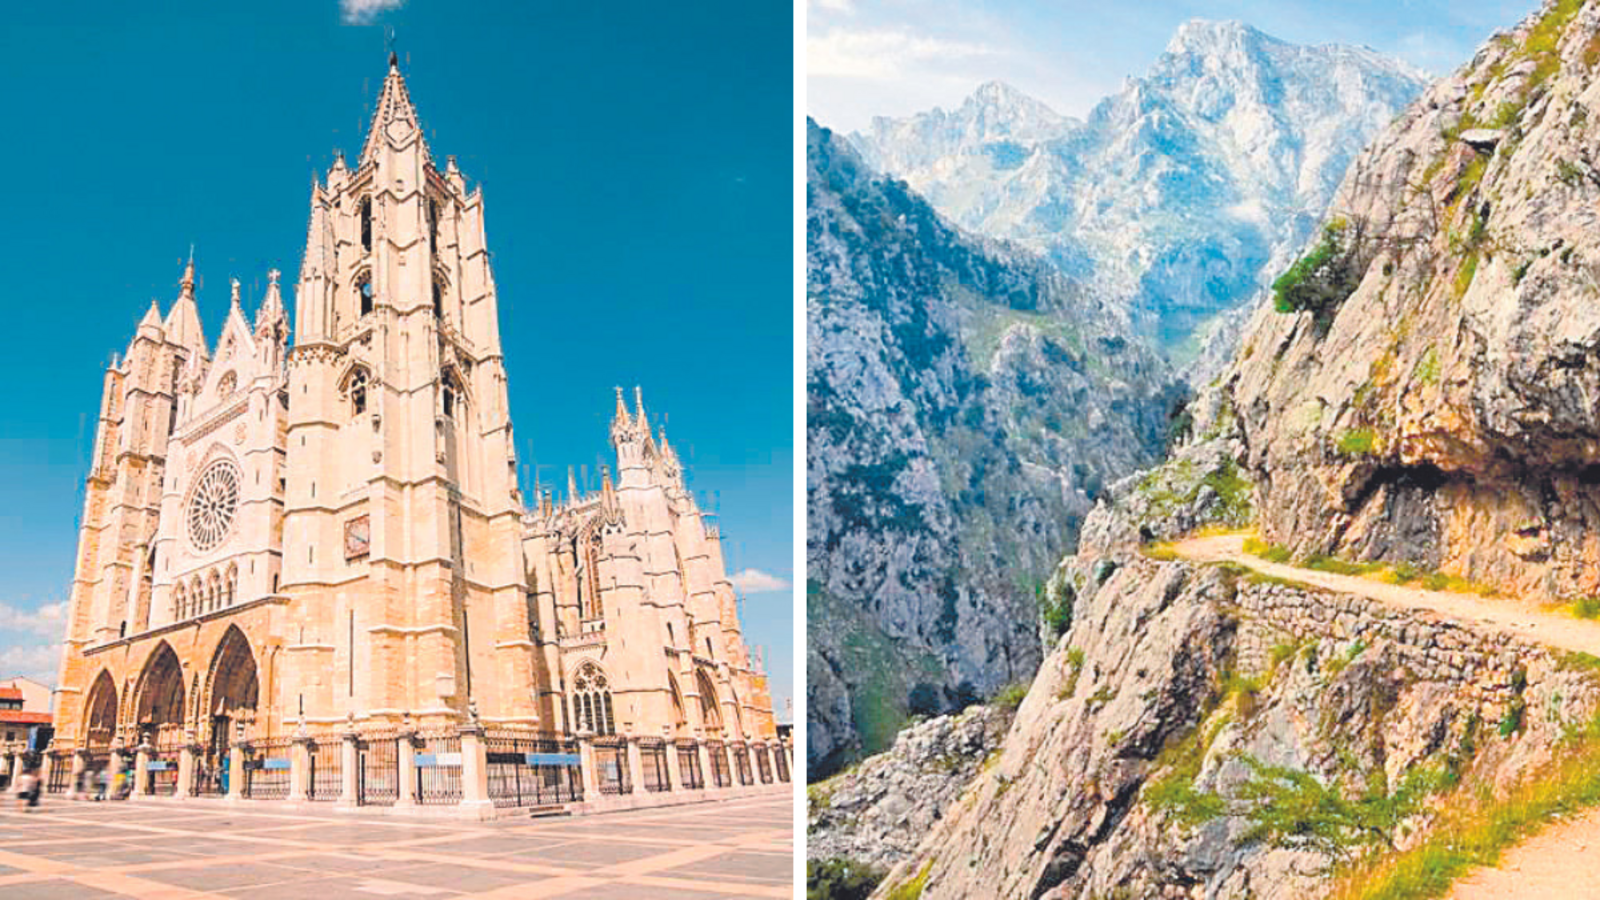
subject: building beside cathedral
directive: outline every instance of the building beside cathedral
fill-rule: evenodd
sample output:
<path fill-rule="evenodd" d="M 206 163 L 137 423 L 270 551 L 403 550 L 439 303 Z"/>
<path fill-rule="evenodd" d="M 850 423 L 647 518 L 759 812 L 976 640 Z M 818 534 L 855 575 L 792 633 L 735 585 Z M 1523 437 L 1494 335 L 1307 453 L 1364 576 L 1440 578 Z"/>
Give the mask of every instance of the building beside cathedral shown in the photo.
<path fill-rule="evenodd" d="M 353 166 L 340 157 L 311 191 L 306 243 L 290 315 L 275 270 L 259 309 L 247 317 L 234 280 L 230 308 L 215 346 L 202 334 L 192 258 L 170 310 L 151 304 L 124 355 L 107 370 L 87 489 L 57 699 L 55 751 L 90 758 L 145 747 L 152 772 L 168 748 L 179 747 L 191 771 L 221 771 L 234 744 L 276 745 L 297 734 L 445 733 L 466 723 L 534 737 L 614 736 L 781 753 L 765 677 L 742 637 L 718 533 L 687 491 L 680 461 L 635 394 L 630 407 L 619 388 L 610 436 L 616 462 L 598 492 L 524 497 L 519 489 L 495 284 L 487 251 L 481 187 L 470 187 L 452 156 L 440 166 L 431 153 L 393 55 L 368 135 Z"/>

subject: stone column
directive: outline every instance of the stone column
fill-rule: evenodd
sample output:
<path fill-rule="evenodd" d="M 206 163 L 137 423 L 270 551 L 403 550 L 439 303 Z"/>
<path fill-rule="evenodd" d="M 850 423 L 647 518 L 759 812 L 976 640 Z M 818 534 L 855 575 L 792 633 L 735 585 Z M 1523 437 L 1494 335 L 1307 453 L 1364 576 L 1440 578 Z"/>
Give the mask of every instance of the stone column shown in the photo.
<path fill-rule="evenodd" d="M 584 802 L 594 802 L 600 799 L 600 794 L 596 769 L 596 759 L 594 751 L 592 731 L 581 731 L 577 737 L 579 749 L 583 796 Z"/>
<path fill-rule="evenodd" d="M 135 767 L 134 782 L 130 791 L 130 798 L 150 793 L 150 785 L 149 764 L 152 749 L 147 740 L 141 742 L 135 749 Z"/>
<path fill-rule="evenodd" d="M 489 814 L 484 811 L 493 809 L 493 804 L 488 794 L 486 748 L 483 738 L 483 728 L 474 715 L 460 730 L 460 740 L 462 759 L 462 807 L 466 815 L 487 819 Z"/>
<path fill-rule="evenodd" d="M 703 734 L 698 727 L 695 731 L 695 738 L 696 748 L 700 765 L 702 780 L 702 788 L 709 791 L 717 788 L 710 763 L 709 750 L 703 738 Z"/>
<path fill-rule="evenodd" d="M 359 756 L 358 735 L 353 729 L 347 729 L 342 735 L 341 755 L 341 774 L 342 778 L 341 795 L 337 803 L 340 807 L 354 807 L 359 805 Z"/>
<path fill-rule="evenodd" d="M 196 762 L 196 749 L 191 743 L 187 742 L 180 747 L 177 783 L 174 795 L 175 799 L 183 800 L 190 797 L 193 775 Z"/>
<path fill-rule="evenodd" d="M 307 800 L 310 779 L 311 751 L 312 738 L 302 732 L 295 736 L 291 745 L 290 760 L 290 787 L 287 799 L 291 802 L 303 802 Z"/>
<path fill-rule="evenodd" d="M 245 771 L 244 767 L 245 757 L 245 746 L 235 743 L 230 746 L 227 763 L 228 767 L 228 786 L 227 799 L 234 802 L 243 801 L 244 795 Z"/>
<path fill-rule="evenodd" d="M 668 783 L 668 789 L 673 792 L 682 792 L 685 788 L 684 781 L 682 775 L 676 740 L 670 727 L 663 727 L 664 737 L 667 742 L 666 749 L 666 756 Z"/>
<path fill-rule="evenodd" d="M 417 780 L 415 760 L 415 730 L 405 726 L 398 735 L 397 761 L 398 794 L 395 805 L 398 808 L 411 808 L 417 805 Z"/>
<path fill-rule="evenodd" d="M 85 799 L 82 783 L 87 764 L 87 750 L 80 748 L 72 752 L 71 777 L 68 793 L 69 799 Z"/>
<path fill-rule="evenodd" d="M 119 740 L 112 746 L 108 762 L 106 800 L 116 799 L 117 793 L 118 778 L 126 770 L 126 759 Z"/>
<path fill-rule="evenodd" d="M 630 735 L 625 738 L 625 743 L 630 784 L 632 793 L 637 794 L 649 793 L 644 783 L 642 760 L 642 753 L 639 738 L 635 735 Z"/>

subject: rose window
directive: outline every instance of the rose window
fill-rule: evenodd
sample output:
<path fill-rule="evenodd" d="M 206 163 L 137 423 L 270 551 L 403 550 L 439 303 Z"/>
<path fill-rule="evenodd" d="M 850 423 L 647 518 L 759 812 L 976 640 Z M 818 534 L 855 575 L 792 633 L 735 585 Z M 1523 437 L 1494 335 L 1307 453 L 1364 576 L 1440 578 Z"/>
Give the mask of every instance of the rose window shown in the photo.
<path fill-rule="evenodd" d="M 237 512 L 239 493 L 239 472 L 230 461 L 222 460 L 211 465 L 202 475 L 191 493 L 187 510 L 187 524 L 190 540 L 197 551 L 203 553 L 214 549 L 230 534 Z"/>

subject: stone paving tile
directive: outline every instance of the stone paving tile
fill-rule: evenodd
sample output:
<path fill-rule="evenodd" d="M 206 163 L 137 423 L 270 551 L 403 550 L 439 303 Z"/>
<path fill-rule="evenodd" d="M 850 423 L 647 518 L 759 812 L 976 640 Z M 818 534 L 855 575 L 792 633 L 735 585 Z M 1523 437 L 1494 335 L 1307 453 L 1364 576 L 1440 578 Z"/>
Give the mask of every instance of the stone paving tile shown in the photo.
<path fill-rule="evenodd" d="M 157 900 L 195 890 L 236 900 L 363 900 L 388 897 L 404 900 L 480 895 L 498 900 L 552 897 L 562 900 L 726 900 L 738 897 L 787 897 L 792 863 L 792 807 L 786 797 L 564 818 L 509 818 L 487 822 L 336 814 L 322 808 L 308 810 L 203 807 L 217 801 L 199 800 L 190 809 L 134 804 L 48 803 L 44 814 L 19 815 L 0 808 L 0 849 L 13 866 L 0 872 L 23 879 L 0 887 L 0 900 L 58 900 L 120 896 Z M 29 859 L 52 874 L 30 876 Z"/>
<path fill-rule="evenodd" d="M 417 885 L 409 891 L 387 879 L 375 879 L 364 876 L 342 876 L 272 885 L 222 890 L 221 894 L 241 900 L 306 900 L 311 897 L 317 900 L 373 900 L 386 897 L 407 900 L 459 896 L 459 892 L 433 887 Z"/>
<path fill-rule="evenodd" d="M 542 876 L 525 873 L 497 871 L 464 865 L 451 865 L 442 863 L 390 868 L 381 872 L 382 879 L 431 887 L 441 887 L 472 893 L 536 880 Z"/>
<path fill-rule="evenodd" d="M 92 900 L 103 897 L 109 898 L 121 896 L 117 894 L 90 887 L 65 879 L 53 879 L 8 886 L 0 889 L 8 899 L 24 900 Z"/>
<path fill-rule="evenodd" d="M 544 849 L 514 854 L 516 858 L 533 860 L 555 865 L 590 864 L 603 866 L 643 859 L 668 852 L 668 848 L 657 845 L 628 844 L 615 841 L 586 841 L 565 844 Z"/>
<path fill-rule="evenodd" d="M 727 877 L 770 883 L 788 884 L 792 881 L 791 856 L 778 854 L 739 852 L 729 852 L 709 859 L 662 871 L 662 876 L 708 879 L 714 880 Z"/>
<path fill-rule="evenodd" d="M 166 884 L 197 889 L 212 890 L 280 883 L 306 877 L 306 872 L 265 863 L 251 864 L 234 863 L 224 866 L 208 866 L 149 870 L 140 872 L 137 877 Z"/>

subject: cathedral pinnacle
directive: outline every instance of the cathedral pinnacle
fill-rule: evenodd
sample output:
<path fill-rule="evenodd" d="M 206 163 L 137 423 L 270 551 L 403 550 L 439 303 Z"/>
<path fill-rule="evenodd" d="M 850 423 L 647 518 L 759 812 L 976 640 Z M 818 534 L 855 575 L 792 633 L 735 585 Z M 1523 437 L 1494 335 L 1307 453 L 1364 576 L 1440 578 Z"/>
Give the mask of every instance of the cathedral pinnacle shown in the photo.
<path fill-rule="evenodd" d="M 232 309 L 238 309 L 240 305 L 240 281 L 235 277 L 230 279 L 230 288 L 231 294 L 230 299 Z"/>

